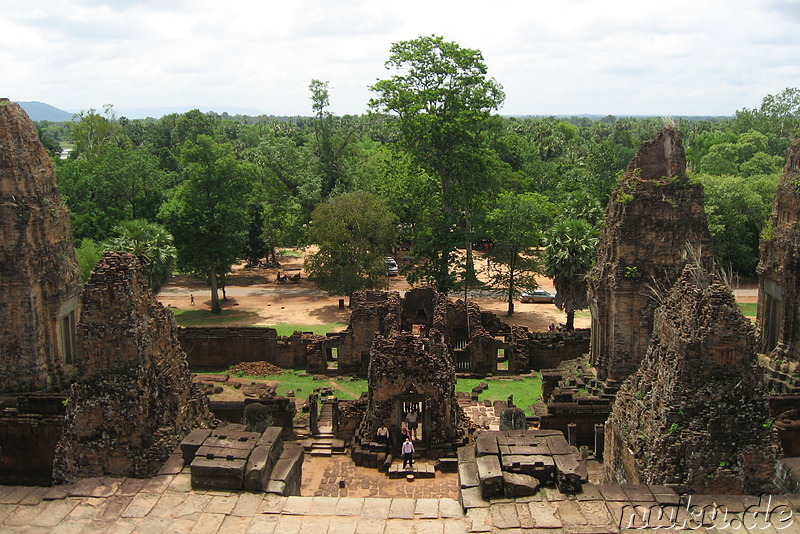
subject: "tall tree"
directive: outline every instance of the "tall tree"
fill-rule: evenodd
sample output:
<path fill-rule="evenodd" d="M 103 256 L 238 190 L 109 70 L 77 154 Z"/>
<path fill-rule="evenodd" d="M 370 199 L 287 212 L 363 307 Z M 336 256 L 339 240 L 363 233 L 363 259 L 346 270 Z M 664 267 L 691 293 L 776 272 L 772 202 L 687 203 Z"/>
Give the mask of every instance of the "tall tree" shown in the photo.
<path fill-rule="evenodd" d="M 542 229 L 548 227 L 555 215 L 555 206 L 540 194 L 532 193 L 520 194 L 506 193 L 499 196 L 495 208 L 488 213 L 486 229 L 494 244 L 487 254 L 492 267 L 489 275 L 491 287 L 503 292 L 508 302 L 507 315 L 511 316 L 514 312 L 514 300 L 521 291 L 536 288 L 535 274 L 541 269 L 535 248 L 541 245 L 543 234 Z"/>
<path fill-rule="evenodd" d="M 565 219 L 555 224 L 548 233 L 544 258 L 545 274 L 553 278 L 556 291 L 555 305 L 567 315 L 566 330 L 574 329 L 574 311 L 588 307 L 587 291 L 588 287 L 586 277 L 593 264 L 598 241 L 597 229 L 583 219 Z"/>
<path fill-rule="evenodd" d="M 352 193 L 331 199 L 321 204 L 314 210 L 309 228 L 309 240 L 318 246 L 318 251 L 305 259 L 305 269 L 320 288 L 333 295 L 350 295 L 360 289 L 386 287 L 386 267 L 384 259 L 394 241 L 396 229 L 395 220 L 382 200 L 369 193 Z"/>
<path fill-rule="evenodd" d="M 72 129 L 72 136 L 75 146 L 70 156 L 75 158 L 87 155 L 110 143 L 114 142 L 119 137 L 120 127 L 117 121 L 111 104 L 103 105 L 104 111 L 103 115 L 98 114 L 94 108 L 74 114 L 73 119 L 76 123 Z"/>
<path fill-rule="evenodd" d="M 370 88 L 379 95 L 369 103 L 372 108 L 397 115 L 398 136 L 401 146 L 413 155 L 418 165 L 440 181 L 443 220 L 433 229 L 436 250 L 425 251 L 428 270 L 426 278 L 444 292 L 452 289 L 453 279 L 449 270 L 456 244 L 469 240 L 471 197 L 485 185 L 486 171 L 484 134 L 489 126 L 491 112 L 501 106 L 505 96 L 499 83 L 487 76 L 487 69 L 480 51 L 466 48 L 437 36 L 424 36 L 416 39 L 394 43 L 386 67 L 397 72 L 391 78 L 378 81 Z M 462 229 L 461 237 L 452 232 L 453 225 Z"/>
<path fill-rule="evenodd" d="M 246 203 L 242 201 L 242 194 L 247 191 L 252 171 L 250 165 L 238 162 L 231 144 L 218 144 L 211 137 L 200 134 L 196 143 L 189 141 L 181 150 L 185 179 L 176 189 L 172 197 L 162 207 L 160 216 L 174 236 L 178 254 L 178 265 L 185 271 L 205 274 L 211 287 L 212 313 L 221 313 L 218 292 L 218 277 L 228 271 L 230 267 L 240 256 L 244 248 L 248 217 Z"/>

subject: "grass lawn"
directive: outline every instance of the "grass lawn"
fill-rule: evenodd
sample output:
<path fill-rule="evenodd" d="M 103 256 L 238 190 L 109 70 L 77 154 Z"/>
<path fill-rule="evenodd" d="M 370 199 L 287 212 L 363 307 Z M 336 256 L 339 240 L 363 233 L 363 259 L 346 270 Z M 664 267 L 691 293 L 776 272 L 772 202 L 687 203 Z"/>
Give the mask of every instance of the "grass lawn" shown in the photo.
<path fill-rule="evenodd" d="M 232 377 L 247 379 L 265 379 L 271 381 L 280 382 L 276 392 L 284 397 L 288 391 L 294 391 L 298 406 L 302 405 L 314 388 L 333 386 L 338 398 L 345 400 L 357 399 L 362 392 L 366 392 L 368 387 L 365 379 L 350 377 L 343 381 L 338 380 L 334 377 L 329 377 L 324 380 L 316 380 L 302 370 L 296 369 L 286 369 L 281 375 L 254 376 L 231 374 Z M 480 395 L 479 400 L 507 400 L 508 396 L 513 394 L 515 404 L 530 414 L 526 408 L 538 400 L 542 393 L 542 380 L 538 377 L 525 377 L 521 380 L 503 379 L 494 379 L 488 380 L 489 388 Z M 471 392 L 473 388 L 485 379 L 458 379 L 456 385 L 456 391 Z M 219 372 L 205 372 L 197 374 L 228 374 L 227 370 Z"/>
<path fill-rule="evenodd" d="M 542 382 L 540 377 L 525 377 L 521 380 L 505 379 L 500 379 L 496 378 L 487 381 L 489 388 L 479 395 L 479 400 L 506 400 L 510 395 L 514 394 L 514 404 L 524 410 L 528 415 L 532 415 L 528 409 L 530 405 L 537 401 L 542 394 Z M 471 393 L 472 389 L 485 379 L 457 379 L 456 391 Z"/>
<path fill-rule="evenodd" d="M 171 308 L 178 324 L 183 327 L 192 326 L 223 326 L 232 322 L 254 320 L 259 318 L 258 312 L 246 309 L 223 309 L 221 314 L 212 314 L 210 310 L 194 309 L 190 310 Z M 279 336 L 290 336 L 294 331 L 309 332 L 322 335 L 327 333 L 341 330 L 348 325 L 344 323 L 313 324 L 313 325 L 302 324 L 280 323 L 275 325 L 254 325 L 258 327 L 268 327 L 276 329 Z"/>
<path fill-rule="evenodd" d="M 221 314 L 212 314 L 210 310 L 194 309 L 190 310 L 174 308 L 170 308 L 177 322 L 181 326 L 208 326 L 223 325 L 231 322 L 258 318 L 258 313 L 252 310 L 244 309 L 237 309 L 233 310 L 227 309 L 223 309 Z"/>
<path fill-rule="evenodd" d="M 279 375 L 255 376 L 231 373 L 231 378 L 252 379 L 262 379 L 279 382 L 277 390 L 278 395 L 285 396 L 290 391 L 294 391 L 298 409 L 305 401 L 314 388 L 333 386 L 339 399 L 350 400 L 358 398 L 362 392 L 367 391 L 367 380 L 359 378 L 349 378 L 345 381 L 337 381 L 334 376 L 321 380 L 315 380 L 311 375 L 307 375 L 304 370 L 292 369 L 286 369 Z M 228 370 L 219 372 L 202 372 L 196 374 L 229 374 Z"/>
<path fill-rule="evenodd" d="M 758 303 L 743 303 L 739 302 L 741 303 L 737 303 L 742 313 L 746 317 L 753 318 L 757 317 L 757 309 Z"/>
<path fill-rule="evenodd" d="M 281 323 L 274 325 L 258 325 L 276 329 L 279 336 L 290 336 L 294 331 L 311 332 L 315 334 L 324 335 L 329 332 L 339 331 L 345 328 L 348 325 L 344 323 L 334 323 L 309 325 L 285 323 Z"/>
<path fill-rule="evenodd" d="M 280 256 L 298 258 L 302 257 L 302 252 L 296 250 L 286 249 L 282 249 L 278 251 L 278 255 Z"/>

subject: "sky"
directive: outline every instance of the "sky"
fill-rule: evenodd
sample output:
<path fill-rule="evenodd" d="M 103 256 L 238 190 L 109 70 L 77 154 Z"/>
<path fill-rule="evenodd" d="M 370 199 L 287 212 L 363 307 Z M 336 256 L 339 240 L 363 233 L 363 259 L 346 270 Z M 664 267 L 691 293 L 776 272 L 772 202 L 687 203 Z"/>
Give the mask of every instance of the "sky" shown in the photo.
<path fill-rule="evenodd" d="M 0 0 L 0 96 L 19 101 L 40 101 L 70 111 L 113 105 L 117 109 L 152 107 L 206 107 L 221 112 L 235 108 L 259 111 L 270 115 L 312 115 L 308 86 L 312 78 L 330 82 L 330 111 L 338 115 L 365 113 L 373 95 L 368 86 L 393 74 L 384 67 L 392 43 L 432 34 L 482 52 L 490 75 L 503 86 L 507 97 L 500 113 L 508 115 L 592 114 L 677 116 L 682 115 L 733 115 L 737 109 L 758 107 L 765 95 L 800 86 L 800 0 L 481 0 L 227 0 Z"/>

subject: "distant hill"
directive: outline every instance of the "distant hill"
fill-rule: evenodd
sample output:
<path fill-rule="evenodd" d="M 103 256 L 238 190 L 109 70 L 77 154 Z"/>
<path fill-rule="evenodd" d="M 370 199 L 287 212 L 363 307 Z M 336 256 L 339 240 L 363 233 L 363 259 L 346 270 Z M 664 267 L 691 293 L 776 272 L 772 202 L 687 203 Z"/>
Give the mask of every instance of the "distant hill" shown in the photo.
<path fill-rule="evenodd" d="M 33 121 L 38 121 L 45 120 L 53 122 L 62 122 L 71 121 L 73 114 L 45 103 L 33 101 L 35 102 L 17 102 Z"/>

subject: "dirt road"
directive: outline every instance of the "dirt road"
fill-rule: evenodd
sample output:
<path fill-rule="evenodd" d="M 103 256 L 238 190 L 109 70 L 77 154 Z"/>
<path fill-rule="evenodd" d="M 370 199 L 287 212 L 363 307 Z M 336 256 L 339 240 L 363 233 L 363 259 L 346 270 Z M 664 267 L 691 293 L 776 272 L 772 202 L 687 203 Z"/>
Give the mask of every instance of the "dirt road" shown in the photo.
<path fill-rule="evenodd" d="M 340 297 L 330 297 L 305 278 L 305 273 L 302 269 L 302 258 L 281 257 L 282 268 L 291 274 L 301 272 L 301 282 L 294 284 L 275 284 L 278 269 L 246 269 L 240 264 L 228 278 L 226 291 L 229 299 L 223 303 L 223 308 L 249 312 L 240 320 L 224 322 L 226 326 L 243 325 L 272 325 L 280 323 L 309 324 L 348 323 L 350 311 L 347 307 L 340 309 L 339 304 Z M 485 310 L 494 312 L 504 321 L 512 324 L 526 326 L 533 331 L 545 331 L 550 323 L 565 322 L 565 315 L 552 304 L 515 302 L 515 314 L 507 318 L 507 303 L 497 296 L 482 291 L 469 293 L 468 298 L 477 303 Z M 204 283 L 177 275 L 157 296 L 165 306 L 175 309 L 210 309 L 210 292 Z M 387 277 L 388 289 L 403 293 L 411 288 L 402 276 Z M 575 327 L 589 327 L 590 319 L 587 314 L 575 318 Z M 552 280 L 543 277 L 538 280 L 541 288 L 553 291 Z M 195 306 L 190 306 L 190 295 L 194 296 Z M 464 295 L 451 295 L 454 300 Z"/>

